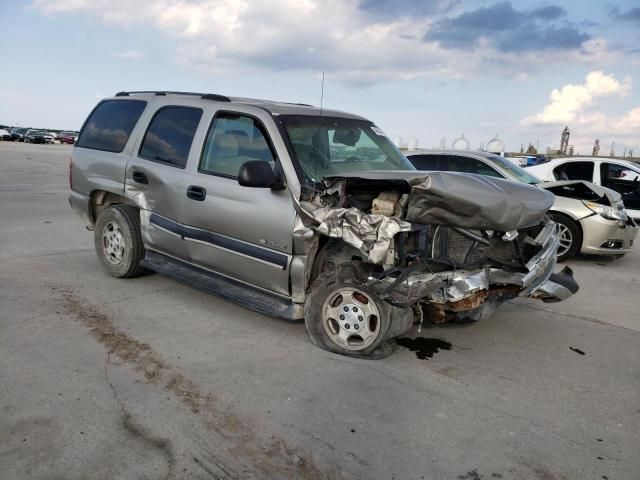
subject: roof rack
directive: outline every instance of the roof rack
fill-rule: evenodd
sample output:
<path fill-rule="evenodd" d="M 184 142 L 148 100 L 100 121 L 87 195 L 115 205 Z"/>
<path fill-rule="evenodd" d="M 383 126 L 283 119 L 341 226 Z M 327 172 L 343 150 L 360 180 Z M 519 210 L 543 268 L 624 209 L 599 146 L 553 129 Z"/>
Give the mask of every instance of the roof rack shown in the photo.
<path fill-rule="evenodd" d="M 190 92 L 170 91 L 122 91 L 115 94 L 116 97 L 143 94 L 159 96 L 174 95 L 197 96 L 203 99 L 224 102 L 231 102 L 231 99 L 229 97 L 217 94 L 203 93 Z"/>

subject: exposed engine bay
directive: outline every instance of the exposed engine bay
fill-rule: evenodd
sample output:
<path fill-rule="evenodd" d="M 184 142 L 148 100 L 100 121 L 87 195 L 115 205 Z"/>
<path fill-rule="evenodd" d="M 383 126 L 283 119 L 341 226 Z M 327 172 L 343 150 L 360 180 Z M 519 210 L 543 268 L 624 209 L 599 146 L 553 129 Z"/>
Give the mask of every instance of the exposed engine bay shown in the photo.
<path fill-rule="evenodd" d="M 555 199 L 552 194 L 540 188 L 477 175 L 440 172 L 417 176 L 415 172 L 364 172 L 358 175 L 327 178 L 325 190 L 304 191 L 299 206 L 303 229 L 313 230 L 321 236 L 343 240 L 333 244 L 330 262 L 337 263 L 359 259 L 367 265 L 366 286 L 392 305 L 413 308 L 419 318 L 425 315 L 434 323 L 477 320 L 489 316 L 500 303 L 518 296 L 529 296 L 548 301 L 560 301 L 572 295 L 578 288 L 568 267 L 558 274 L 553 274 L 559 239 L 555 224 L 546 214 Z"/>

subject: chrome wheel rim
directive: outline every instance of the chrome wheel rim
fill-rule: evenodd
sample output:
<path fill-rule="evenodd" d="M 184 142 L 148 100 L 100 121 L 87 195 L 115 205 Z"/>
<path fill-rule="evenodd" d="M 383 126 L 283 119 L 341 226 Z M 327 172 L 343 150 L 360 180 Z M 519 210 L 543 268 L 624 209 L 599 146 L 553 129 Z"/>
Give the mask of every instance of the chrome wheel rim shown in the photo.
<path fill-rule="evenodd" d="M 358 289 L 350 288 L 343 288 L 332 293 L 325 301 L 322 308 L 322 321 L 324 329 L 329 338 L 339 347 L 351 351 L 358 351 L 366 349 L 376 341 L 380 334 L 381 327 L 380 322 L 380 313 L 376 304 L 368 295 Z"/>
<path fill-rule="evenodd" d="M 115 222 L 109 222 L 104 226 L 102 233 L 102 242 L 104 255 L 108 262 L 115 265 L 121 262 L 124 255 L 125 245 L 124 237 L 120 228 Z"/>
<path fill-rule="evenodd" d="M 560 237 L 559 245 L 557 255 L 561 256 L 567 253 L 570 249 L 572 245 L 573 239 L 572 233 L 568 227 L 562 224 L 558 224 Z"/>

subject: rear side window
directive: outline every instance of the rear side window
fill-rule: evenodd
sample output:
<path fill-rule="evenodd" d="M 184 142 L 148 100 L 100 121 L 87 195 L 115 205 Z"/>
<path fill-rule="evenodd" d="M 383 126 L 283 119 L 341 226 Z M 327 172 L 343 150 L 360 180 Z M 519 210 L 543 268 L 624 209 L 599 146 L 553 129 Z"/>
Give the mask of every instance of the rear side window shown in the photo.
<path fill-rule="evenodd" d="M 586 162 L 578 161 L 576 162 L 568 162 L 555 168 L 553 173 L 556 180 L 583 180 L 593 182 L 594 163 L 588 161 Z"/>
<path fill-rule="evenodd" d="M 456 172 L 469 173 L 495 177 L 504 178 L 501 174 L 485 163 L 479 160 L 473 158 L 453 155 L 446 156 L 448 163 L 448 171 Z"/>
<path fill-rule="evenodd" d="M 446 170 L 446 165 L 443 167 L 440 161 L 441 157 L 440 155 L 412 155 L 407 157 L 414 167 L 419 170 L 434 171 Z"/>
<path fill-rule="evenodd" d="M 174 106 L 162 108 L 155 114 L 149 126 L 142 143 L 139 154 L 141 157 L 180 168 L 185 168 L 195 133 L 202 115 L 202 110 L 197 108 Z"/>
<path fill-rule="evenodd" d="M 138 100 L 107 100 L 98 104 L 85 123 L 75 146 L 92 149 L 118 153 L 123 151 L 132 131 L 146 106 L 146 102 Z"/>

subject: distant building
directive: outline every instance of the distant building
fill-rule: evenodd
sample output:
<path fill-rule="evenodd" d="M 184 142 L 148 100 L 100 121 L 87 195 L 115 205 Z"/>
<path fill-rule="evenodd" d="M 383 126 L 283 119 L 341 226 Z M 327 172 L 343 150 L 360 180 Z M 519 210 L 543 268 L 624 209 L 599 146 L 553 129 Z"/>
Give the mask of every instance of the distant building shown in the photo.
<path fill-rule="evenodd" d="M 461 136 L 453 141 L 451 146 L 452 150 L 468 150 L 470 149 L 470 145 L 468 141 L 465 137 L 463 133 Z"/>
<path fill-rule="evenodd" d="M 561 153 L 566 155 L 568 150 L 570 134 L 570 131 L 567 125 L 563 130 L 561 135 L 560 150 Z"/>
<path fill-rule="evenodd" d="M 499 155 L 504 155 L 505 149 L 505 145 L 503 141 L 499 139 L 497 133 L 492 140 L 488 141 L 486 150 L 491 153 Z"/>

